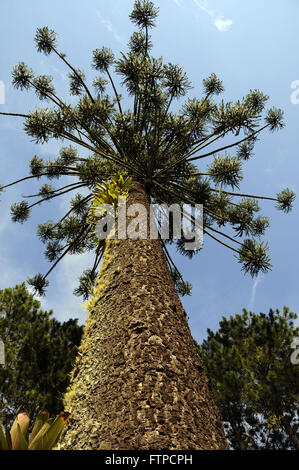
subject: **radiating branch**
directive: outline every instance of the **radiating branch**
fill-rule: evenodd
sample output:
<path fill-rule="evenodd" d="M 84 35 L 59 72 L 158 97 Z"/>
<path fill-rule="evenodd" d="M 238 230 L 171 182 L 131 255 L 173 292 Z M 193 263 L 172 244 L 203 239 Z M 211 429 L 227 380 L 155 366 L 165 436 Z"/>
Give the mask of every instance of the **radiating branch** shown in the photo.
<path fill-rule="evenodd" d="M 81 187 L 83 187 L 88 186 L 84 183 L 83 183 L 74 188 L 68 189 L 57 194 L 54 194 L 50 196 L 44 198 L 36 202 L 29 206 L 28 205 L 28 209 L 29 209 L 47 200 L 49 200 L 64 194 L 72 191 Z"/>
<path fill-rule="evenodd" d="M 113 88 L 116 99 L 118 104 L 119 110 L 121 115 L 123 114 L 121 105 L 119 95 L 116 89 L 114 82 L 110 73 L 107 67 L 106 72 L 109 78 L 111 84 Z"/>
<path fill-rule="evenodd" d="M 225 243 L 219 239 L 214 236 L 205 229 L 203 230 L 205 234 L 206 234 L 216 241 L 222 245 L 239 254 L 240 254 L 240 251 L 236 249 Z"/>
<path fill-rule="evenodd" d="M 158 171 L 157 176 L 159 176 L 164 173 L 167 172 L 174 167 L 185 161 L 189 162 L 207 157 L 236 146 L 246 141 L 251 139 L 256 135 L 261 132 L 266 128 L 270 126 L 269 122 L 261 128 L 242 139 L 234 143 L 214 150 L 203 155 L 197 156 L 198 157 L 189 158 L 193 152 L 191 154 L 190 152 L 185 155 L 167 167 L 163 169 L 159 172 Z"/>
<path fill-rule="evenodd" d="M 0 185 L 1 189 L 4 189 L 11 186 L 19 183 L 26 180 L 36 178 L 40 178 L 40 176 L 48 176 L 48 173 L 41 173 L 37 175 L 33 175 L 25 177 L 8 184 L 1 186 Z"/>
<path fill-rule="evenodd" d="M 71 249 L 73 247 L 86 231 L 88 231 L 87 232 L 84 238 L 86 237 L 90 230 L 88 230 L 88 225 L 85 225 L 82 229 L 79 234 L 75 239 L 67 248 L 62 254 L 54 263 L 49 270 L 43 277 L 43 280 L 45 280 L 56 266 L 64 257 Z"/>
<path fill-rule="evenodd" d="M 72 187 L 77 186 L 81 187 L 81 184 L 77 182 L 76 183 L 72 183 L 58 189 L 49 191 L 52 195 L 53 192 L 53 194 L 57 192 L 62 191 L 64 189 Z M 40 193 L 36 193 L 38 194 L 28 195 L 22 195 L 23 198 L 30 198 L 37 197 L 41 195 Z M 73 188 L 76 189 L 76 188 L 77 187 Z"/>
<path fill-rule="evenodd" d="M 12 116 L 25 118 L 29 118 L 31 116 L 27 115 L 18 113 L 14 113 L 0 112 L 0 115 Z"/>
<path fill-rule="evenodd" d="M 73 66 L 66 60 L 65 56 L 58 51 L 54 46 L 52 49 L 56 54 L 72 71 L 76 76 L 81 83 L 90 99 L 94 104 L 94 99 L 87 86 L 81 76 Z"/>
<path fill-rule="evenodd" d="M 90 193 L 89 195 L 84 198 L 76 204 L 53 226 L 53 230 L 54 229 L 58 226 L 78 207 L 89 200 L 92 199 L 93 195 Z"/>
<path fill-rule="evenodd" d="M 169 267 L 171 267 L 172 266 L 180 278 L 183 280 L 183 276 L 182 275 L 173 261 L 173 260 L 168 250 L 164 241 L 161 237 L 161 236 L 159 237 L 162 243 L 163 248 L 165 252 Z"/>
<path fill-rule="evenodd" d="M 228 195 L 240 197 L 246 197 L 251 198 L 264 200 L 268 200 L 277 201 L 277 199 L 272 197 L 262 196 L 253 195 L 244 193 L 245 194 L 241 193 L 227 192 L 228 191 L 221 190 L 222 193 Z M 214 188 L 209 188 L 214 192 L 218 192 L 220 191 Z"/>
<path fill-rule="evenodd" d="M 242 139 L 232 144 L 227 145 L 210 152 L 203 155 L 202 155 L 188 159 L 189 162 L 192 161 L 200 159 L 205 158 L 216 153 L 218 153 L 241 144 L 242 143 L 253 138 L 256 135 L 261 132 L 265 129 L 270 126 L 270 124 L 266 124 L 261 128 Z"/>
<path fill-rule="evenodd" d="M 205 226 L 210 230 L 211 230 L 216 233 L 226 238 L 235 243 L 240 244 L 238 245 L 243 246 L 243 244 L 237 240 L 220 231 L 219 231 L 208 225 Z"/>

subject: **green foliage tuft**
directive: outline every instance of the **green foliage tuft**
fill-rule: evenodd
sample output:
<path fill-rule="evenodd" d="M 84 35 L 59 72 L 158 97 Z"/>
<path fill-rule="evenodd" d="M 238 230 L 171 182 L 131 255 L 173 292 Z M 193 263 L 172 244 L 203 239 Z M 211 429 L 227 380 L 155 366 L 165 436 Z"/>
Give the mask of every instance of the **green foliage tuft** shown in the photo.
<path fill-rule="evenodd" d="M 228 185 L 232 187 L 239 187 L 239 184 L 243 177 L 242 172 L 242 165 L 240 161 L 237 157 L 224 156 L 216 157 L 208 169 L 210 175 L 216 185 Z"/>
<path fill-rule="evenodd" d="M 53 238 L 55 235 L 55 231 L 54 227 L 55 227 L 54 223 L 50 221 L 47 222 L 42 224 L 39 224 L 38 227 L 37 234 L 40 240 L 44 243 L 49 240 Z"/>
<path fill-rule="evenodd" d="M 50 29 L 47 27 L 41 27 L 43 28 L 38 28 L 34 39 L 35 41 L 38 52 L 42 52 L 46 55 L 49 55 L 53 50 L 56 46 L 56 40 L 57 36 L 54 30 Z"/>
<path fill-rule="evenodd" d="M 24 223 L 24 221 L 28 220 L 28 219 L 30 215 L 30 209 L 28 203 L 25 201 L 20 201 L 22 202 L 12 204 L 11 207 L 11 217 L 13 222 L 17 222 Z"/>
<path fill-rule="evenodd" d="M 294 192 L 288 188 L 287 188 L 280 192 L 277 196 L 277 203 L 276 205 L 277 209 L 281 210 L 287 213 L 291 211 L 292 207 L 294 201 L 296 196 Z"/>
<path fill-rule="evenodd" d="M 39 273 L 33 277 L 28 279 L 27 282 L 28 284 L 34 288 L 35 293 L 36 293 L 40 296 L 44 296 L 45 294 L 45 290 L 49 283 L 44 277 L 42 274 Z"/>
<path fill-rule="evenodd" d="M 242 269 L 245 273 L 249 272 L 252 277 L 257 276 L 260 272 L 264 273 L 271 269 L 270 259 L 268 255 L 268 245 L 263 242 L 259 242 L 251 239 L 245 239 L 243 242 L 242 247 L 239 253 L 239 262 L 243 264 Z"/>
<path fill-rule="evenodd" d="M 42 158 L 35 155 L 30 161 L 30 167 L 31 175 L 36 176 L 37 176 L 44 172 L 45 166 L 44 160 Z"/>
<path fill-rule="evenodd" d="M 81 94 L 83 90 L 83 84 L 85 79 L 85 75 L 84 72 L 79 69 L 77 69 L 74 73 L 73 71 L 67 76 L 69 76 L 70 82 L 70 94 L 76 96 Z"/>
<path fill-rule="evenodd" d="M 251 109 L 253 113 L 258 114 L 262 113 L 265 107 L 266 102 L 269 100 L 269 96 L 265 95 L 261 91 L 257 90 L 250 90 L 250 93 L 246 96 L 245 101 L 246 105 Z"/>
<path fill-rule="evenodd" d="M 129 16 L 132 22 L 138 26 L 142 28 L 151 28 L 155 26 L 155 19 L 157 18 L 159 10 L 158 8 L 155 8 L 153 1 L 143 0 L 136 0 L 134 4 L 133 11 Z"/>
<path fill-rule="evenodd" d="M 245 161 L 249 160 L 249 158 L 253 155 L 253 151 L 256 140 L 257 139 L 253 138 L 249 140 L 245 142 L 244 142 L 238 146 L 237 155 L 237 157 Z"/>
<path fill-rule="evenodd" d="M 59 158 L 62 163 L 66 165 L 74 163 L 78 158 L 78 153 L 77 149 L 73 146 L 68 146 L 70 147 L 62 147 L 59 152 Z"/>
<path fill-rule="evenodd" d="M 50 97 L 55 93 L 55 89 L 52 83 L 53 78 L 50 76 L 45 75 L 41 75 L 41 76 L 35 78 L 33 82 L 35 89 L 37 95 L 40 100 L 48 100 L 49 102 Z"/>
<path fill-rule="evenodd" d="M 55 261 L 60 255 L 63 249 L 62 245 L 56 240 L 52 240 L 48 242 L 45 253 L 45 257 L 51 262 Z"/>
<path fill-rule="evenodd" d="M 146 55 L 146 53 L 150 51 L 153 45 L 151 41 L 149 40 L 144 32 L 140 31 L 138 32 L 134 32 L 130 38 L 129 47 L 133 54 L 142 55 Z"/>
<path fill-rule="evenodd" d="M 185 73 L 182 68 L 177 65 L 174 65 L 170 63 L 164 66 L 164 85 L 168 92 L 170 96 L 176 98 L 181 96 L 185 96 L 188 91 L 191 87 L 191 85 Z"/>
<path fill-rule="evenodd" d="M 114 61 L 114 55 L 110 49 L 103 47 L 101 49 L 97 49 L 93 51 L 93 67 L 97 70 L 102 72 L 108 70 L 111 64 L 112 65 Z"/>
<path fill-rule="evenodd" d="M 283 118 L 284 114 L 282 110 L 280 109 L 275 108 L 271 108 L 268 112 L 267 116 L 266 117 L 266 122 L 270 127 L 270 131 L 273 131 L 281 129 L 286 126 L 284 125 Z"/>
<path fill-rule="evenodd" d="M 224 89 L 222 81 L 217 77 L 215 73 L 212 73 L 209 77 L 203 80 L 203 85 L 204 91 L 207 96 L 214 95 L 218 95 L 224 92 Z"/>
<path fill-rule="evenodd" d="M 93 292 L 93 288 L 98 274 L 96 270 L 92 269 L 86 269 L 80 277 L 78 287 L 74 289 L 74 295 L 82 297 L 85 302 L 90 296 Z"/>
<path fill-rule="evenodd" d="M 186 281 L 181 280 L 183 279 L 179 279 L 175 282 L 175 286 L 177 291 L 180 296 L 191 296 L 192 290 L 192 284 Z"/>
<path fill-rule="evenodd" d="M 109 82 L 102 77 L 98 77 L 93 81 L 93 85 L 99 94 L 103 94 L 106 88 L 106 86 L 108 83 Z"/>
<path fill-rule="evenodd" d="M 19 87 L 22 91 L 24 89 L 28 90 L 31 86 L 30 81 L 34 78 L 34 74 L 33 70 L 28 68 L 24 63 L 25 62 L 20 62 L 18 65 L 13 68 L 12 75 L 12 83 L 14 87 L 18 89 Z"/>

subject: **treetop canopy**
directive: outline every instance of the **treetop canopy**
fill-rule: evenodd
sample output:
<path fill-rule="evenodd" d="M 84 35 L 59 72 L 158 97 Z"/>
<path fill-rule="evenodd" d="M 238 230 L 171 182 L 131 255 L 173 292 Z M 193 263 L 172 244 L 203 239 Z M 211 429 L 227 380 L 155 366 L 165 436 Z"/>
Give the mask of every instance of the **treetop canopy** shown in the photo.
<path fill-rule="evenodd" d="M 56 95 L 52 76 L 37 74 L 21 61 L 12 71 L 12 83 L 17 89 L 34 91 L 40 100 L 47 105 L 27 114 L 15 113 L 0 114 L 24 118 L 24 130 L 35 143 L 42 144 L 52 139 L 61 141 L 62 146 L 58 156 L 47 161 L 35 154 L 29 163 L 30 175 L 2 186 L 1 190 L 21 181 L 44 178 L 53 181 L 67 176 L 74 182 L 55 188 L 50 183 L 43 184 L 37 194 L 29 195 L 11 207 L 12 221 L 22 223 L 29 218 L 32 207 L 67 193 L 79 190 L 70 201 L 70 210 L 56 222 L 46 221 L 38 226 L 38 236 L 46 245 L 45 255 L 53 264 L 46 275 L 39 274 L 28 281 L 42 295 L 48 283 L 47 277 L 60 260 L 67 254 L 80 254 L 87 251 L 95 251 L 95 264 L 83 273 L 76 293 L 87 297 L 89 292 L 87 285 L 95 280 L 105 243 L 96 241 L 88 220 L 89 210 L 97 186 L 120 172 L 143 184 L 152 201 L 159 204 L 204 204 L 204 233 L 234 252 L 244 271 L 254 276 L 271 268 L 267 244 L 260 240 L 269 224 L 268 218 L 257 214 L 260 210 L 257 200 L 273 200 L 278 209 L 288 213 L 296 196 L 292 190 L 286 188 L 275 197 L 238 193 L 243 176 L 243 166 L 253 154 L 254 147 L 262 131 L 267 129 L 271 132 L 284 128 L 283 111 L 275 108 L 264 110 L 269 97 L 258 90 L 252 90 L 243 98 L 234 102 L 226 102 L 218 97 L 225 91 L 221 80 L 213 73 L 202 81 L 203 94 L 200 98 L 187 96 L 192 88 L 190 81 L 181 67 L 151 56 L 153 46 L 149 32 L 155 25 L 159 11 L 150 0 L 137 0 L 129 17 L 138 28 L 129 39 L 128 48 L 118 59 L 108 47 L 99 47 L 92 52 L 92 68 L 98 73 L 91 84 L 87 83 L 84 71 L 70 64 L 65 53 L 59 50 L 56 32 L 46 26 L 38 28 L 34 40 L 38 52 L 57 55 L 69 70 L 69 93 L 78 99 L 74 105 Z M 172 260 L 163 241 L 169 265 L 179 290 L 182 294 L 191 292 Z M 123 96 L 117 91 L 112 73 L 119 75 L 130 106 L 125 110 Z M 191 257 L 197 253 L 184 250 L 182 240 L 177 240 L 178 252 Z M 172 110 L 174 100 L 186 99 L 177 113 Z M 79 156 L 82 147 L 91 153 L 88 157 Z M 230 227 L 234 233 L 224 233 L 223 227 Z M 232 144 L 220 142 L 230 136 Z M 29 204 L 28 198 L 36 198 L 36 202 Z M 203 162 L 207 157 L 208 164 L 204 167 Z"/>

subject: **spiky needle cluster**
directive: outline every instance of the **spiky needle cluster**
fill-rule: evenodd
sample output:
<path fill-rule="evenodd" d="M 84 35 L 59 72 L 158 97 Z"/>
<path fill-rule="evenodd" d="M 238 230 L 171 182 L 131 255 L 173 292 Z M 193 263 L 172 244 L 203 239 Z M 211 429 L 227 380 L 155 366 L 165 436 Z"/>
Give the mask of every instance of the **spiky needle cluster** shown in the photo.
<path fill-rule="evenodd" d="M 46 177 L 51 180 L 66 176 L 74 177 L 74 182 L 56 190 L 49 184 L 44 184 L 38 194 L 27 196 L 39 199 L 30 205 L 25 199 L 11 207 L 12 221 L 24 223 L 34 206 L 72 191 L 87 187 L 88 195 L 84 196 L 79 193 L 71 200 L 69 211 L 57 222 L 48 221 L 38 227 L 38 237 L 47 244 L 45 255 L 53 264 L 46 275 L 39 274 L 28 281 L 43 295 L 51 271 L 67 253 L 82 253 L 87 250 L 95 250 L 95 264 L 83 273 L 76 294 L 88 296 L 89 284 L 95 280 L 97 270 L 104 248 L 104 242 L 96 244 L 87 218 L 89 206 L 96 186 L 119 172 L 125 172 L 134 180 L 143 183 L 153 202 L 170 204 L 199 203 L 204 205 L 204 231 L 206 235 L 235 252 L 244 271 L 253 275 L 271 268 L 266 245 L 260 239 L 269 224 L 267 217 L 258 216 L 258 198 L 276 201 L 276 207 L 286 212 L 290 211 L 295 195 L 287 188 L 274 198 L 238 193 L 243 163 L 250 158 L 259 135 L 264 130 L 274 131 L 284 127 L 282 110 L 272 108 L 264 113 L 268 97 L 257 90 L 251 90 L 242 100 L 227 103 L 214 99 L 224 91 L 222 83 L 215 74 L 203 80 L 203 96 L 199 98 L 187 98 L 179 112 L 171 111 L 173 102 L 187 94 L 192 86 L 181 67 L 170 63 L 166 64 L 151 55 L 152 44 L 149 32 L 154 25 L 159 11 L 150 0 L 136 0 L 130 18 L 138 28 L 129 41 L 128 50 L 116 59 L 110 49 L 103 47 L 93 52 L 92 66 L 99 74 L 93 81 L 93 92 L 86 83 L 84 71 L 72 66 L 58 48 L 56 33 L 47 27 L 38 28 L 35 38 L 37 50 L 47 55 L 56 54 L 69 70 L 70 94 L 78 97 L 77 103 L 72 106 L 57 96 L 50 76 L 38 76 L 22 62 L 13 69 L 12 76 L 13 85 L 22 90 L 34 90 L 40 100 L 48 102 L 52 106 L 33 111 L 28 114 L 0 113 L 25 118 L 25 131 L 37 143 L 44 143 L 51 139 L 58 139 L 70 145 L 62 147 L 58 158 L 46 161 L 35 155 L 30 162 L 30 176 L 6 185 L 2 189 L 25 179 Z M 181 294 L 190 294 L 190 285 L 184 282 L 163 242 L 169 265 Z M 125 109 L 112 77 L 112 70 L 118 75 L 132 105 L 130 109 Z M 183 255 L 192 256 L 195 252 L 186 251 L 180 239 L 176 246 Z M 89 149 L 90 157 L 79 157 L 79 148 Z M 223 232 L 225 226 L 231 226 L 235 232 L 235 237 Z M 232 143 L 227 145 L 220 144 L 222 138 L 232 136 Z M 112 97 L 105 92 L 108 83 L 111 87 Z M 204 158 L 209 159 L 206 168 L 201 167 Z M 246 236 L 241 242 L 236 238 Z"/>

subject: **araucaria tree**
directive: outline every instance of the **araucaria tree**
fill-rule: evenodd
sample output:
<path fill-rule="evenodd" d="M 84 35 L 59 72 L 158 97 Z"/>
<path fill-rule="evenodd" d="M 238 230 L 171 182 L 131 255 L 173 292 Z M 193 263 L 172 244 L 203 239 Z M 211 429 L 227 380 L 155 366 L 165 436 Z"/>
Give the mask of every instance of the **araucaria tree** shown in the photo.
<path fill-rule="evenodd" d="M 30 162 L 31 175 L 27 179 L 73 177 L 73 182 L 56 189 L 45 183 L 36 196 L 38 200 L 31 205 L 25 200 L 12 206 L 12 219 L 17 222 L 25 222 L 33 206 L 73 191 L 82 190 L 71 199 L 69 211 L 58 221 L 48 221 L 38 227 L 38 236 L 47 244 L 46 257 L 54 263 L 47 274 L 36 276 L 28 281 L 40 294 L 44 293 L 49 273 L 66 254 L 95 250 L 95 264 L 83 273 L 76 294 L 93 294 L 88 304 L 89 317 L 65 405 L 72 415 L 60 445 L 60 449 L 227 449 L 220 417 L 211 399 L 207 383 L 178 294 L 189 294 L 190 285 L 184 282 L 167 249 L 165 241 L 159 238 L 99 240 L 94 234 L 95 208 L 102 202 L 113 202 L 117 194 L 128 193 L 127 208 L 133 203 L 141 203 L 146 209 L 149 218 L 149 204 L 204 204 L 204 233 L 233 251 L 241 262 L 244 271 L 254 275 L 271 267 L 266 245 L 259 240 L 269 223 L 266 217 L 258 216 L 258 199 L 269 199 L 276 202 L 278 208 L 289 212 L 295 195 L 287 188 L 275 198 L 235 193 L 242 178 L 242 163 L 250 157 L 259 134 L 264 130 L 274 131 L 283 127 L 282 111 L 272 108 L 262 117 L 268 97 L 256 89 L 236 103 L 212 100 L 224 90 L 221 81 L 213 74 L 203 81 L 203 98 L 188 98 L 178 112 L 172 112 L 174 101 L 185 96 L 192 87 L 181 67 L 151 56 L 152 43 L 149 33 L 159 13 L 151 1 L 137 0 L 129 19 L 140 29 L 132 35 L 127 51 L 116 60 L 111 50 L 104 47 L 93 51 L 92 67 L 99 73 L 89 88 L 82 70 L 72 66 L 57 45 L 55 32 L 47 27 L 37 29 L 35 40 L 38 51 L 47 55 L 56 54 L 69 69 L 70 93 L 78 97 L 77 103 L 71 106 L 56 94 L 51 76 L 38 76 L 22 62 L 12 72 L 14 87 L 36 91 L 39 98 L 51 104 L 50 108 L 37 109 L 29 114 L 11 114 L 24 119 L 26 133 L 39 144 L 57 138 L 69 145 L 62 147 L 58 158 L 48 161 L 36 156 Z M 113 82 L 113 70 L 120 78 L 127 97 L 123 99 Z M 183 239 L 176 241 L 178 250 L 190 258 L 198 252 L 186 250 Z M 230 225 L 236 231 L 236 238 L 223 232 L 224 227 Z M 232 136 L 232 142 L 226 145 L 218 143 L 226 136 Z M 80 148 L 90 150 L 90 157 L 79 156 Z M 99 277 L 97 271 L 102 255 L 103 261 Z M 204 162 L 208 158 L 207 169 L 197 164 Z M 110 86 L 111 97 L 104 91 Z M 130 223 L 134 222 L 134 214 L 130 215 Z M 229 149 L 234 155 L 225 154 Z"/>

